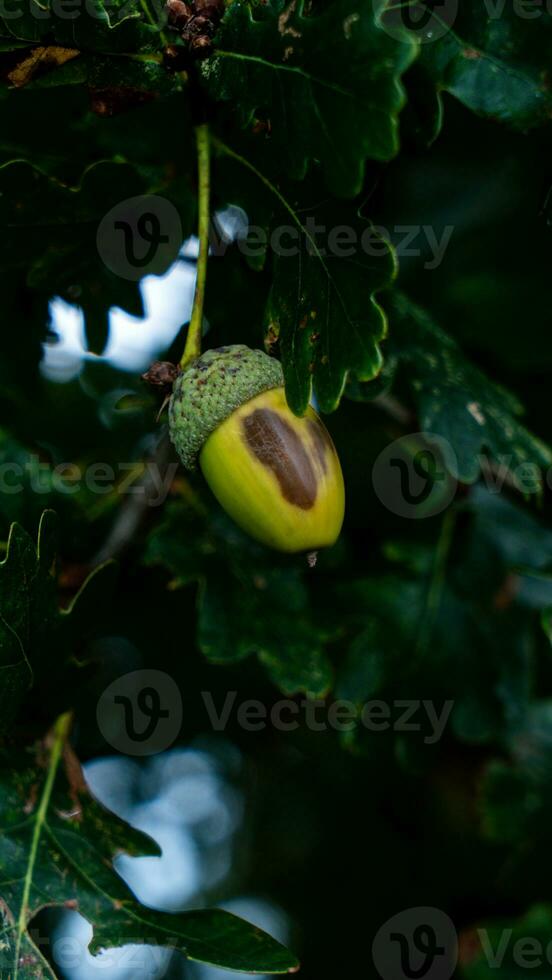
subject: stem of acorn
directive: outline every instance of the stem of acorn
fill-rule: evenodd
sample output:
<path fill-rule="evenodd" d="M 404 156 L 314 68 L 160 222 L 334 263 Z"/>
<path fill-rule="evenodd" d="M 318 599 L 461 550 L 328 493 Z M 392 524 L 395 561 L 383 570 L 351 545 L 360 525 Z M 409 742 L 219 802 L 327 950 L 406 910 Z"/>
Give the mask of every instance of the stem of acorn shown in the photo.
<path fill-rule="evenodd" d="M 200 356 L 201 350 L 203 315 L 209 246 L 210 203 L 210 137 L 208 124 L 204 123 L 196 127 L 196 137 L 198 168 L 198 224 L 199 250 L 194 298 L 192 312 L 184 351 L 180 363 L 181 370 Z"/>
<path fill-rule="evenodd" d="M 14 980 L 17 975 L 20 961 L 20 953 L 23 937 L 27 928 L 29 919 L 29 903 L 35 866 L 39 851 L 41 836 L 46 821 L 52 793 L 58 768 L 70 730 L 73 718 L 72 712 L 67 712 L 57 718 L 51 734 L 50 754 L 45 782 L 39 804 L 34 817 L 34 826 L 28 858 L 26 873 L 24 877 L 19 916 L 16 929 L 15 956 L 14 954 L 15 970 Z"/>

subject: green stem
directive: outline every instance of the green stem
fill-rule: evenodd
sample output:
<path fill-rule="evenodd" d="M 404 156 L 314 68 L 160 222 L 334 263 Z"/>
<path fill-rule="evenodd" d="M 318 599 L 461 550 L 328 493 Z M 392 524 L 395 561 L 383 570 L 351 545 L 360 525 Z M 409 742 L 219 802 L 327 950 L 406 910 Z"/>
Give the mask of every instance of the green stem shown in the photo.
<path fill-rule="evenodd" d="M 26 930 L 30 895 L 33 879 L 35 865 L 42 831 L 45 824 L 53 788 L 59 764 L 70 729 L 72 720 L 72 713 L 68 712 L 58 717 L 53 728 L 53 739 L 46 778 L 41 798 L 36 813 L 33 832 L 26 871 L 20 909 L 17 926 L 17 933 L 14 966 L 14 980 L 17 980 L 19 965 L 22 938 Z"/>
<path fill-rule="evenodd" d="M 199 250 L 194 298 L 191 318 L 184 351 L 180 363 L 182 369 L 200 356 L 201 350 L 203 315 L 209 246 L 210 200 L 210 137 L 208 124 L 201 124 L 196 129 L 196 136 L 198 167 L 198 224 Z"/>

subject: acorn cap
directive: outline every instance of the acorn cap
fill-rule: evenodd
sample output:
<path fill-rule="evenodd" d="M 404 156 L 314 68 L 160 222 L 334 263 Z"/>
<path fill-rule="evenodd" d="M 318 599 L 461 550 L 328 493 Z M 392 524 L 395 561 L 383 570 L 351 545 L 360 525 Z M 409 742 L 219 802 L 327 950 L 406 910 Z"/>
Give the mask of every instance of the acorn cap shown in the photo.
<path fill-rule="evenodd" d="M 192 470 L 196 467 L 197 457 L 209 435 L 241 405 L 265 391 L 284 385 L 283 372 L 279 361 L 259 350 L 253 350 L 243 345 L 232 345 L 206 351 L 176 378 L 169 406 L 169 428 L 171 439 L 185 467 Z"/>

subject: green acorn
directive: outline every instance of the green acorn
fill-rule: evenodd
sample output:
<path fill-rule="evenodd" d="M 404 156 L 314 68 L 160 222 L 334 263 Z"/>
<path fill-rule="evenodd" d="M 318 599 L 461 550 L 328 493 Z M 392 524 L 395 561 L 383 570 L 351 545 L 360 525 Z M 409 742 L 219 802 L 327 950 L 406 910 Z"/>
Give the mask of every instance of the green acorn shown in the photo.
<path fill-rule="evenodd" d="M 222 506 L 241 528 L 263 544 L 285 552 L 309 552 L 334 543 L 340 533 L 344 512 L 344 484 L 339 460 L 329 434 L 315 411 L 310 406 L 303 417 L 297 418 L 288 407 L 283 386 L 283 374 L 279 362 L 261 351 L 234 344 L 205 352 L 176 378 L 169 406 L 169 426 L 171 438 L 185 467 L 193 470 L 198 463 L 209 485 Z"/>

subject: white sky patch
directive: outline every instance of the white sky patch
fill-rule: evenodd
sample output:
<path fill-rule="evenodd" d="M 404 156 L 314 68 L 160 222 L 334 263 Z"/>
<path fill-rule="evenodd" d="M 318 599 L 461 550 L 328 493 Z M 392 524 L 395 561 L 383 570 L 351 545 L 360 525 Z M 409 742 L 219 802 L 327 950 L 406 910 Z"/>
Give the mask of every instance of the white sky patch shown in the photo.
<path fill-rule="evenodd" d="M 140 284 L 144 306 L 145 317 L 135 317 L 116 307 L 110 309 L 108 342 L 101 356 L 86 351 L 86 344 L 83 312 L 79 307 L 70 305 L 57 296 L 50 303 L 51 327 L 58 339 L 45 344 L 41 370 L 48 380 L 60 382 L 69 381 L 77 377 L 85 361 L 100 360 L 122 370 L 138 373 L 146 369 L 159 352 L 169 347 L 181 326 L 190 318 L 196 274 L 195 265 L 178 259 L 163 276 L 146 276 Z M 181 253 L 194 258 L 197 253 L 197 238 L 186 243 Z"/>
<path fill-rule="evenodd" d="M 190 319 L 192 307 L 196 273 L 195 264 L 184 259 L 196 259 L 198 252 L 198 239 L 192 236 L 183 244 L 179 258 L 163 276 L 145 276 L 140 284 L 145 312 L 144 317 L 134 317 L 118 307 L 111 308 L 109 316 L 109 336 L 105 351 L 100 356 L 86 351 L 86 340 L 82 310 L 55 296 L 50 303 L 51 328 L 58 340 L 44 343 L 41 370 L 46 379 L 56 382 L 69 382 L 78 376 L 86 360 L 98 360 L 109 363 L 115 368 L 139 374 L 164 350 L 170 346 L 182 325 Z M 229 244 L 247 233 L 248 216 L 240 207 L 230 206 L 216 214 L 218 230 Z"/>
<path fill-rule="evenodd" d="M 146 276 L 140 285 L 145 309 L 145 318 L 135 317 L 118 308 L 113 308 L 110 313 L 110 327 L 108 343 L 102 357 L 114 366 L 123 370 L 139 372 L 147 367 L 160 351 L 169 347 L 181 326 L 190 318 L 192 306 L 195 280 L 195 266 L 181 261 L 174 264 L 163 277 Z"/>

